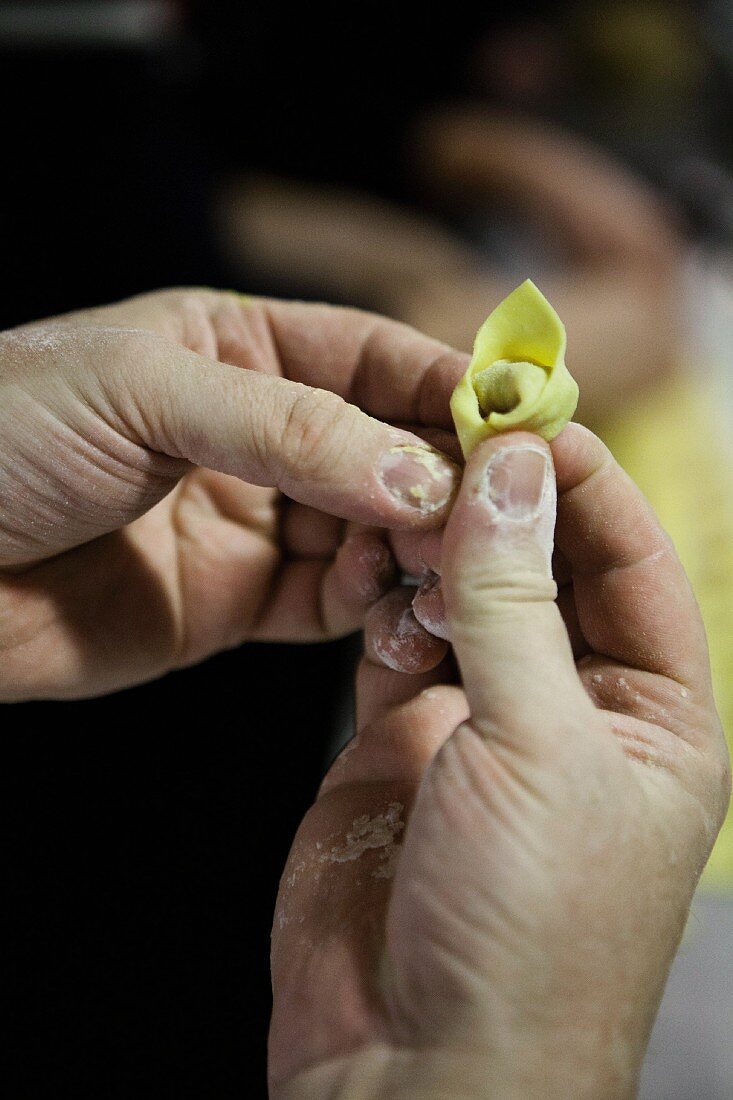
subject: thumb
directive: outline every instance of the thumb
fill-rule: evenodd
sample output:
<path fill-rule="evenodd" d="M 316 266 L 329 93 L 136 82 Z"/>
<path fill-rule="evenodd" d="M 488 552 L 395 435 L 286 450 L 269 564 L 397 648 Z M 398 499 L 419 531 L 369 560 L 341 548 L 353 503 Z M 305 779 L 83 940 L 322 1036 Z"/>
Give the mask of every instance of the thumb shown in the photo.
<path fill-rule="evenodd" d="M 377 421 L 330 391 L 214 361 L 159 341 L 152 371 L 150 357 L 142 370 L 122 379 L 125 422 L 134 426 L 149 447 L 205 467 L 236 476 L 252 484 L 278 488 L 293 499 L 348 520 L 388 527 L 431 527 L 443 522 L 459 480 L 459 470 L 450 460 L 411 433 Z M 130 416 L 130 404 L 140 412 L 136 420 Z M 136 392 L 146 394 L 145 405 L 135 396 Z"/>
<path fill-rule="evenodd" d="M 510 433 L 490 440 L 476 448 L 469 458 L 460 492 L 446 528 L 442 559 L 442 584 L 450 632 L 472 717 L 472 725 L 484 736 L 503 739 L 524 749 L 553 736 L 553 715 L 566 720 L 576 704 L 586 713 L 589 703 L 576 672 L 568 636 L 555 600 L 556 590 L 551 568 L 556 505 L 556 485 L 550 449 L 544 441 L 526 433 Z"/>

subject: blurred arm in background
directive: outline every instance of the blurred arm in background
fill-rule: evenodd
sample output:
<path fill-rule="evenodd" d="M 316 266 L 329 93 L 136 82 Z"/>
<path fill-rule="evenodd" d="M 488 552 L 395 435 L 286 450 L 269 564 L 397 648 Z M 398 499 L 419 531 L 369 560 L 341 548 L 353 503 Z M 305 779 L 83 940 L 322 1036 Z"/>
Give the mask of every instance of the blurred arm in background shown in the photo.
<path fill-rule="evenodd" d="M 557 260 L 545 274 L 534 272 L 571 332 L 570 361 L 581 386 L 581 418 L 596 424 L 610 408 L 671 369 L 682 329 L 679 289 L 683 240 L 675 218 L 662 199 L 649 187 L 596 148 L 551 126 L 469 105 L 447 107 L 422 116 L 409 141 L 410 162 L 422 192 L 453 212 L 502 209 L 536 237 L 539 253 L 548 249 Z M 295 282 L 319 294 L 379 309 L 466 351 L 470 349 L 478 325 L 518 279 L 501 268 L 501 258 L 487 256 L 432 217 L 351 191 L 313 187 L 282 179 L 252 175 L 240 178 L 224 191 L 221 204 L 222 233 L 234 260 L 239 253 L 262 275 Z"/>

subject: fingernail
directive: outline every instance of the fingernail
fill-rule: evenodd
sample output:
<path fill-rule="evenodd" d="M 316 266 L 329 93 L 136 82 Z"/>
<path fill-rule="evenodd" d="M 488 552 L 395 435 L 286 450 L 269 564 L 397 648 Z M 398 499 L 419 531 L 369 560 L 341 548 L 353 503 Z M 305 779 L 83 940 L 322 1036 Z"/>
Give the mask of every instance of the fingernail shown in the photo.
<path fill-rule="evenodd" d="M 435 450 L 415 445 L 402 445 L 390 448 L 382 457 L 379 475 L 382 482 L 393 498 L 416 509 L 423 514 L 429 514 L 443 507 L 450 499 L 458 487 L 460 475 L 459 468 Z"/>
<path fill-rule="evenodd" d="M 484 489 L 494 508 L 503 518 L 515 521 L 527 521 L 535 518 L 541 510 L 545 498 L 550 471 L 550 466 L 546 452 L 530 444 L 506 447 L 493 454 L 487 465 Z"/>

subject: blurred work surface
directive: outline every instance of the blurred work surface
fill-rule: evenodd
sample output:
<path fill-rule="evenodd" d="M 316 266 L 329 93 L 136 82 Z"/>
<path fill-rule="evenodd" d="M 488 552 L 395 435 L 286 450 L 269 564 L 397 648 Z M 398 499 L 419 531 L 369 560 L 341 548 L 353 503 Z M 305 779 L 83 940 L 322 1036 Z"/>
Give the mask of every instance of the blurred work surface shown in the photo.
<path fill-rule="evenodd" d="M 676 957 L 649 1045 L 637 1100 L 729 1100 L 733 1092 L 733 1045 L 730 1040 L 733 1014 L 733 905 L 730 898 L 704 892 L 695 897 L 684 939 Z"/>

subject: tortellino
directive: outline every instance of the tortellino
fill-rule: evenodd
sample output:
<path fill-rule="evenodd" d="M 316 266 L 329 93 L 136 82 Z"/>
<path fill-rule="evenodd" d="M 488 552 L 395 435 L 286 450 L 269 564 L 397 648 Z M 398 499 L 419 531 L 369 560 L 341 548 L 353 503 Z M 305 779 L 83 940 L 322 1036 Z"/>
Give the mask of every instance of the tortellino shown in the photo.
<path fill-rule="evenodd" d="M 451 400 L 451 411 L 465 458 L 481 440 L 505 431 L 524 430 L 535 433 L 547 440 L 554 438 L 572 417 L 578 402 L 578 387 L 564 363 L 566 336 L 564 326 L 551 306 L 533 283 L 527 279 L 492 312 L 477 333 L 472 360 L 466 373 L 454 390 Z"/>

